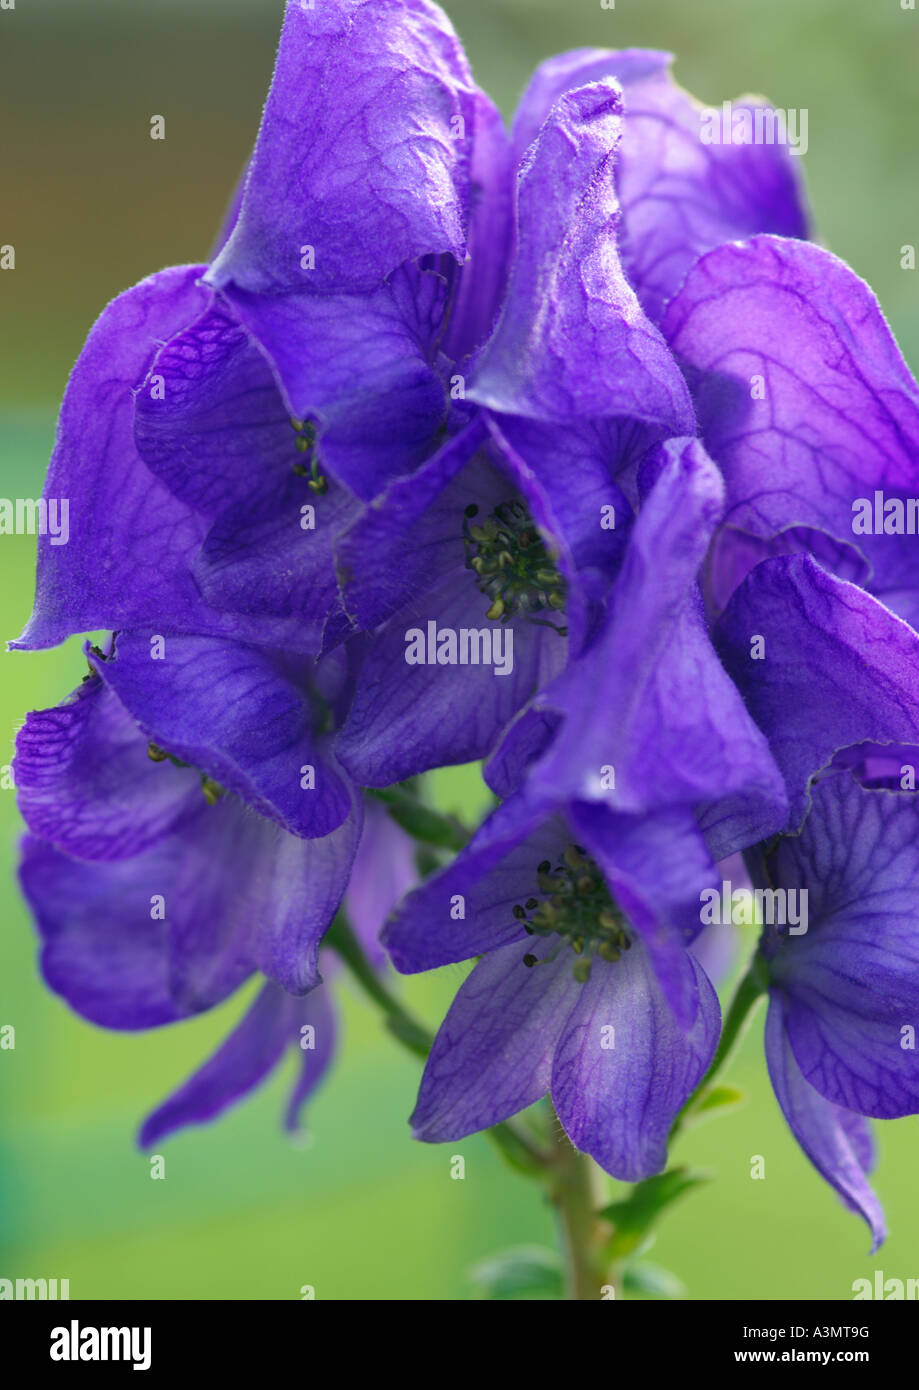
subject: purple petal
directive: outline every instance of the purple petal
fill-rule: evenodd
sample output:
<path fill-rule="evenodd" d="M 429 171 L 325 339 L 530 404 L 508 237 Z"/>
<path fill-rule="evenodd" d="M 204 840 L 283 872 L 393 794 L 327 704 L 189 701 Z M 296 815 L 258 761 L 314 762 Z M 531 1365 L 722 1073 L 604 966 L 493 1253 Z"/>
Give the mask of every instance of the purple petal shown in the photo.
<path fill-rule="evenodd" d="M 399 972 L 414 973 L 463 960 L 528 938 L 512 910 L 536 890 L 538 864 L 557 855 L 570 842 L 570 833 L 560 817 L 545 818 L 544 811 L 520 797 L 502 806 L 487 819 L 468 846 L 446 867 L 408 895 L 389 920 L 382 940 Z"/>
<path fill-rule="evenodd" d="M 781 1002 L 774 997 L 770 1003 L 766 1027 L 766 1053 L 770 1076 L 779 1103 L 797 1141 L 817 1170 L 836 1190 L 849 1208 L 864 1217 L 872 1233 L 872 1255 L 880 1247 L 887 1235 L 882 1209 L 866 1178 L 872 1139 L 866 1121 L 824 1099 L 802 1076 L 786 1037 Z"/>
<path fill-rule="evenodd" d="M 468 149 L 459 124 L 470 112 L 471 78 L 459 42 L 441 11 L 423 0 L 393 0 L 381 6 L 350 0 L 326 0 L 312 8 L 293 1 L 287 8 L 276 66 L 236 228 L 212 270 L 214 284 L 236 283 L 240 288 L 273 295 L 301 289 L 300 246 L 307 242 L 317 249 L 311 289 L 322 294 L 343 290 L 367 291 L 379 286 L 398 265 L 430 253 L 449 252 L 459 261 L 464 260 Z"/>
<path fill-rule="evenodd" d="M 814 788 L 812 806 L 801 834 L 781 840 L 770 871 L 770 882 L 807 891 L 807 934 L 779 938 L 771 965 L 772 985 L 782 992 L 788 1039 L 804 1078 L 827 1100 L 861 1114 L 888 1119 L 919 1112 L 919 1072 L 911 1033 L 919 1007 L 919 947 L 915 907 L 919 885 L 919 807 L 914 794 L 864 789 L 845 772 L 823 777 Z"/>
<path fill-rule="evenodd" d="M 396 479 L 357 519 L 337 545 L 338 570 L 346 609 L 364 631 L 374 628 L 407 603 L 427 592 L 440 577 L 464 568 L 463 524 L 465 506 L 493 498 L 498 503 L 508 486 L 482 458 L 467 468 L 487 436 L 484 422 L 477 417 L 409 477 Z M 471 595 L 477 594 L 472 573 L 468 575 Z"/>
<path fill-rule="evenodd" d="M 723 247 L 701 260 L 668 310 L 663 328 L 674 350 L 698 378 L 697 405 L 707 447 L 726 477 L 728 523 L 763 539 L 794 527 L 809 527 L 861 552 L 872 568 L 871 589 L 915 615 L 919 577 L 914 536 L 880 534 L 874 520 L 876 489 L 892 499 L 913 496 L 919 437 L 919 388 L 903 359 L 872 291 L 843 263 L 819 247 L 763 236 L 746 245 Z M 870 509 L 870 533 L 855 532 L 858 499 Z"/>
<path fill-rule="evenodd" d="M 919 742 L 919 640 L 911 629 L 864 591 L 823 571 L 805 555 L 768 559 L 757 566 L 735 593 L 715 632 L 723 662 L 768 741 L 786 782 L 791 809 L 789 825 L 798 826 L 806 810 L 808 781 L 840 748 L 870 740 L 881 742 Z"/>
<path fill-rule="evenodd" d="M 702 891 L 720 885 L 711 855 L 689 809 L 664 810 L 638 817 L 613 814 L 607 807 L 579 803 L 570 809 L 569 816 L 575 834 L 601 869 L 611 893 L 632 927 L 639 933 L 661 993 L 681 1027 L 689 1030 L 698 1016 L 698 992 L 693 967 L 686 948 L 701 929 L 700 906 Z"/>
<path fill-rule="evenodd" d="M 521 157 L 559 96 L 583 85 L 613 78 L 623 86 L 625 113 L 623 135 L 617 160 L 616 183 L 622 210 L 621 253 L 626 274 L 650 317 L 658 322 L 665 304 L 678 289 L 694 260 L 715 246 L 767 232 L 795 238 L 807 236 L 808 220 L 797 160 L 783 143 L 703 143 L 703 107 L 672 80 L 670 55 L 656 51 L 581 49 L 549 59 L 537 69 L 518 110 L 514 131 L 515 148 Z M 742 98 L 732 103 L 734 114 L 773 110 L 758 98 Z"/>
<path fill-rule="evenodd" d="M 715 468 L 696 441 L 670 441 L 651 461 L 657 476 L 632 529 L 623 567 L 614 589 L 609 619 L 592 648 L 536 700 L 541 708 L 564 715 L 558 735 L 531 774 L 536 790 L 586 801 L 601 801 L 622 812 L 637 813 L 669 806 L 712 803 L 712 854 L 721 858 L 738 836 L 747 843 L 782 827 L 786 810 L 783 787 L 766 743 L 716 657 L 701 616 L 693 581 L 720 508 L 720 484 Z"/>
<path fill-rule="evenodd" d="M 173 630 L 229 635 L 301 649 L 297 625 L 216 612 L 203 600 L 190 568 L 206 531 L 205 522 L 152 475 L 139 457 L 134 440 L 135 391 L 141 387 L 160 347 L 202 314 L 210 294 L 196 285 L 204 267 L 175 267 L 155 274 L 118 297 L 103 312 L 89 336 L 69 381 L 59 420 L 56 441 L 43 496 L 67 507 L 67 544 L 48 533 L 39 538 L 35 610 L 21 638 L 11 647 L 40 648 L 57 644 L 73 633 L 155 624 Z"/>
<path fill-rule="evenodd" d="M 448 414 L 444 386 L 433 367 L 447 294 L 444 279 L 425 269 L 397 271 L 386 285 L 366 295 L 317 294 L 307 290 L 272 296 L 257 295 L 231 284 L 223 288 L 223 297 L 240 323 L 263 349 L 275 373 L 288 414 L 299 419 L 318 420 L 320 458 L 332 475 L 365 500 L 371 500 L 392 477 L 414 468 L 432 452 Z"/>
<path fill-rule="evenodd" d="M 298 1036 L 307 1001 L 293 998 L 271 983 L 261 989 L 249 1009 L 215 1054 L 145 1120 L 139 1135 L 140 1146 L 149 1147 L 186 1125 L 205 1123 L 215 1118 L 256 1088 L 276 1066 L 287 1048 Z"/>
<path fill-rule="evenodd" d="M 718 999 L 700 967 L 692 962 L 699 995 L 696 1022 L 687 1034 L 678 1026 L 659 987 L 639 939 L 615 964 L 595 960 L 589 981 L 582 986 L 564 1026 L 552 1069 L 551 1092 L 558 1116 L 575 1148 L 590 1154 L 611 1176 L 623 1181 L 636 1182 L 662 1170 L 666 1164 L 668 1136 L 675 1117 L 709 1067 L 721 1028 Z"/>
<path fill-rule="evenodd" d="M 289 470 L 285 476 L 250 485 L 250 495 L 224 512 L 210 528 L 193 568 L 203 595 L 215 609 L 250 615 L 254 621 L 270 617 L 297 622 L 300 636 L 298 650 L 321 651 L 325 628 L 340 604 L 333 552 L 338 537 L 359 513 L 360 504 L 347 489 L 326 478 L 327 492 L 317 497 L 304 477 L 292 476 Z"/>
<path fill-rule="evenodd" d="M 620 214 L 614 187 L 614 162 L 621 131 L 620 89 L 604 82 L 567 95 L 558 102 L 521 170 L 518 188 L 518 239 L 507 299 L 494 335 L 482 352 L 468 396 L 500 412 L 562 424 L 621 415 L 665 427 L 673 434 L 694 433 L 695 421 L 686 386 L 657 329 L 646 319 L 619 265 L 616 237 Z"/>
<path fill-rule="evenodd" d="M 29 714 L 18 736 L 14 768 L 20 810 L 33 834 L 67 853 L 83 859 L 124 859 L 148 849 L 203 803 L 200 779 L 194 770 L 154 764 L 147 755 L 146 743 L 132 717 L 100 680 L 87 680 L 62 706 Z"/>
<path fill-rule="evenodd" d="M 323 837 L 344 822 L 351 805 L 350 787 L 317 741 L 305 686 L 289 675 L 278 658 L 251 647 L 206 638 L 164 637 L 161 659 L 149 634 L 121 633 L 112 659 L 95 661 L 96 669 L 152 740 L 170 754 L 196 767 L 297 836 Z M 304 789 L 305 768 L 313 768 L 313 787 Z"/>
<path fill-rule="evenodd" d="M 468 258 L 462 269 L 441 348 L 447 357 L 458 363 L 481 345 L 493 327 L 506 287 L 506 278 L 513 237 L 513 170 L 511 146 L 501 114 L 485 94 L 477 89 L 474 93 L 474 124 L 469 195 L 470 206 L 467 242 Z"/>
<path fill-rule="evenodd" d="M 218 302 L 209 304 L 203 314 L 164 345 L 153 362 L 146 381 L 137 394 L 134 427 L 136 448 L 149 469 L 178 499 L 210 520 L 235 503 L 250 503 L 255 482 L 287 478 L 300 457 L 296 448 L 296 437 L 276 383 L 265 358 L 226 308 Z"/>
<path fill-rule="evenodd" d="M 484 757 L 493 747 L 503 727 L 534 693 L 556 676 L 566 658 L 567 640 L 553 629 L 536 624 L 519 615 L 500 625 L 485 618 L 489 600 L 482 596 L 468 572 L 449 576 L 407 609 L 394 616 L 375 639 L 363 665 L 350 715 L 335 744 L 336 757 L 355 780 L 370 788 L 386 786 L 438 766 L 460 764 Z M 438 654 L 451 655 L 437 636 L 442 630 L 452 634 L 457 660 L 471 654 L 477 664 L 437 664 Z M 461 651 L 462 632 L 483 633 L 490 644 L 491 664 L 481 664 L 483 648 L 477 638 Z M 426 664 L 407 664 L 407 653 L 414 648 L 414 633 L 423 634 Z"/>
<path fill-rule="evenodd" d="M 364 829 L 357 851 L 345 898 L 345 908 L 349 921 L 362 945 L 377 967 L 381 967 L 386 959 L 379 938 L 385 920 L 418 879 L 414 842 L 390 817 L 380 803 L 368 798 L 365 803 Z"/>
<path fill-rule="evenodd" d="M 301 1053 L 300 1069 L 285 1112 L 285 1128 L 293 1134 L 302 1131 L 301 1111 L 324 1079 L 335 1056 L 338 1037 L 338 1021 L 332 1001 L 331 991 L 325 986 L 319 986 L 299 1002 L 299 1021 L 297 1042 Z M 304 1033 L 305 1026 L 313 1030 L 311 1036 Z M 312 1046 L 303 1046 L 308 1037 L 312 1040 Z"/>
<path fill-rule="evenodd" d="M 266 821 L 257 822 L 270 853 L 261 852 L 253 876 L 254 901 L 248 916 L 257 924 L 257 962 L 262 972 L 292 994 L 304 994 L 318 983 L 317 954 L 319 943 L 341 905 L 350 877 L 362 828 L 362 804 L 357 800 L 347 821 L 323 839 L 297 840 Z M 273 908 L 279 898 L 284 911 Z"/>
<path fill-rule="evenodd" d="M 90 864 L 69 858 L 41 841 L 26 839 L 20 875 L 23 891 L 33 911 L 42 940 L 42 970 L 47 984 L 85 1018 L 107 1028 L 133 1030 L 163 1025 L 209 1007 L 235 990 L 253 969 L 254 962 L 247 955 L 248 922 L 241 936 L 234 933 L 235 922 L 223 924 L 224 948 L 220 955 L 208 953 L 205 964 L 208 978 L 195 981 L 200 993 L 177 996 L 170 957 L 170 936 L 187 926 L 194 932 L 201 913 L 208 922 L 216 906 L 198 886 L 194 875 L 208 866 L 198 858 L 197 836 L 190 829 L 180 838 L 172 836 L 141 856 L 112 863 Z M 156 916 L 158 898 L 165 899 L 165 921 Z"/>
<path fill-rule="evenodd" d="M 416 1138 L 431 1142 L 459 1139 L 504 1120 L 540 1099 L 548 1091 L 556 1042 L 582 987 L 573 979 L 569 950 L 554 962 L 528 967 L 523 964 L 524 947 L 518 943 L 493 952 L 479 962 L 461 987 L 437 1035 L 422 1078 L 417 1105 L 410 1121 Z M 541 943 L 531 950 L 534 955 L 544 954 L 546 947 Z"/>

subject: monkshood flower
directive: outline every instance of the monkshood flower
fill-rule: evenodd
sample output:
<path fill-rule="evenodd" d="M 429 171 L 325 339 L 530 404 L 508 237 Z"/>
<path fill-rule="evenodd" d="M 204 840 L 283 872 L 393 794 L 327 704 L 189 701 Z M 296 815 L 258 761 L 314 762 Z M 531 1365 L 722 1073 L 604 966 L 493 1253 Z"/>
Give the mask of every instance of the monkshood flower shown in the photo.
<path fill-rule="evenodd" d="M 865 1116 L 888 1119 L 919 1112 L 919 1075 L 915 1047 L 916 1012 L 919 1007 L 919 934 L 916 930 L 916 905 L 919 883 L 919 806 L 914 793 L 864 786 L 847 770 L 838 770 L 822 776 L 813 787 L 811 807 L 801 833 L 783 838 L 746 856 L 754 883 L 767 889 L 808 894 L 808 930 L 800 935 L 765 929 L 762 948 L 768 972 L 770 1001 L 766 1029 L 766 1054 L 775 1093 L 796 1139 L 819 1171 L 871 1227 L 875 1250 L 886 1235 L 882 1212 L 866 1178 L 872 1164 L 873 1142 Z M 897 777 L 904 758 L 895 756 Z"/>
<path fill-rule="evenodd" d="M 493 333 L 464 369 L 464 398 L 480 407 L 479 418 L 411 478 L 395 481 L 337 547 L 345 607 L 361 628 L 382 628 L 363 668 L 339 754 L 358 779 L 377 785 L 446 762 L 466 761 L 488 752 L 500 727 L 582 647 L 621 557 L 641 456 L 666 436 L 695 433 L 695 421 L 635 292 L 658 305 L 706 243 L 767 223 L 797 236 L 806 230 L 794 176 L 784 155 L 729 146 L 698 156 L 698 109 L 672 85 L 664 54 L 588 51 L 554 60 L 539 70 L 521 103 L 514 126 L 514 249 L 504 303 Z M 704 203 L 709 220 L 687 214 L 685 244 L 675 247 L 662 208 Z M 648 261 L 619 251 L 641 238 L 654 250 Z M 502 624 L 490 638 L 487 623 Z"/>
<path fill-rule="evenodd" d="M 624 817 L 652 817 L 662 806 L 682 815 L 685 837 L 698 843 L 697 853 L 718 861 L 784 827 L 788 814 L 786 789 L 768 743 L 724 669 L 705 624 L 696 578 L 723 509 L 723 487 L 717 470 L 697 440 L 671 440 L 646 456 L 638 481 L 642 501 L 608 599 L 608 613 L 589 644 L 563 674 L 541 691 L 507 732 L 485 769 L 486 780 L 498 795 L 506 798 L 525 783 L 533 794 L 594 803 Z"/>
<path fill-rule="evenodd" d="M 699 143 L 699 107 L 672 83 L 666 54 L 583 50 L 543 64 L 523 98 L 509 138 L 492 103 L 476 88 L 456 37 L 441 10 L 420 0 L 331 0 L 316 8 L 289 3 L 260 135 L 212 265 L 170 268 L 152 276 L 110 304 L 88 338 L 66 393 L 45 493 L 69 498 L 73 528 L 66 548 L 40 543 L 36 610 L 19 646 L 47 646 L 73 632 L 146 626 L 259 642 L 312 654 L 343 635 L 331 557 L 337 534 L 392 477 L 416 469 L 458 425 L 452 405 L 467 375 L 471 400 L 532 426 L 514 446 L 528 459 L 567 454 L 564 435 L 547 441 L 543 424 L 586 435 L 614 471 L 622 465 L 618 419 L 626 417 L 675 434 L 694 429 L 686 391 L 652 321 L 701 252 L 757 230 L 795 237 L 808 232 L 793 161 L 784 147 Z M 503 302 L 502 324 L 488 341 Z"/>
<path fill-rule="evenodd" d="M 169 731 L 168 747 L 192 754 L 161 704 L 157 723 L 141 728 L 118 694 L 131 691 L 129 678 L 109 679 L 120 662 L 131 665 L 132 643 L 121 638 L 116 656 L 91 658 L 109 680 L 94 674 L 61 707 L 31 714 L 19 736 L 15 768 L 21 809 L 31 832 L 25 842 L 20 878 L 41 934 L 44 979 L 81 1015 L 102 1027 L 137 1030 L 176 1022 L 221 1003 L 256 972 L 268 977 L 245 1016 L 214 1057 L 149 1118 L 141 1139 L 148 1144 L 179 1126 L 211 1117 L 256 1086 L 294 1043 L 302 1050 L 303 1069 L 291 1097 L 286 1121 L 290 1128 L 334 1056 L 336 1023 L 326 980 L 335 961 L 319 944 L 344 899 L 348 920 L 375 966 L 383 965 L 376 939 L 384 915 L 415 879 L 411 842 L 374 804 L 364 807 L 353 789 L 346 819 L 335 829 L 337 791 L 328 787 L 329 806 L 319 811 L 323 786 L 334 776 L 329 758 L 316 755 L 311 817 L 286 815 L 255 791 L 258 776 L 250 747 L 246 780 L 200 744 L 195 745 L 196 766 L 148 738 L 150 728 Z M 195 653 L 202 683 L 212 679 L 228 695 L 202 640 Z M 236 694 L 255 674 L 236 665 Z M 328 671 L 324 671 L 325 699 L 332 699 Z M 222 654 L 221 644 L 212 643 L 212 659 Z M 226 786 L 202 769 L 221 774 Z"/>
<path fill-rule="evenodd" d="M 788 815 L 784 787 L 767 745 L 721 667 L 702 622 L 694 579 L 723 502 L 717 472 L 695 440 L 666 445 L 648 464 L 644 498 L 610 597 L 610 617 L 591 648 L 519 720 L 488 768 L 492 784 L 509 796 L 452 864 L 408 897 L 383 937 L 398 969 L 412 972 L 483 955 L 462 987 L 434 1043 L 412 1123 L 417 1137 L 433 1141 L 455 1139 L 508 1117 L 549 1093 L 571 1141 L 616 1177 L 638 1181 L 663 1167 L 671 1125 L 707 1069 L 719 1032 L 718 1001 L 689 946 L 701 931 L 700 895 L 720 880 L 713 855 L 780 828 Z M 609 657 L 613 646 L 623 662 L 621 677 Z M 597 673 L 603 666 L 602 701 L 597 701 Z M 647 582 L 653 556 L 656 583 Z"/>
<path fill-rule="evenodd" d="M 15 767 L 20 807 L 33 838 L 24 873 L 27 894 L 47 935 L 43 968 L 52 984 L 82 1010 L 83 994 L 108 1026 L 150 1026 L 219 1002 L 256 968 L 290 993 L 301 995 L 318 983 L 317 948 L 344 895 L 361 831 L 363 798 L 336 763 L 322 724 L 346 690 L 348 674 L 337 654 L 312 671 L 279 669 L 264 651 L 204 638 L 167 638 L 159 660 L 146 634 L 122 634 L 109 655 L 90 654 L 93 673 L 63 706 L 30 715 L 18 737 Z"/>
<path fill-rule="evenodd" d="M 441 1025 L 427 1064 L 411 1123 L 416 1137 L 431 1142 L 458 1139 L 510 1117 L 550 1093 L 561 1123 L 573 1144 L 617 1178 L 636 1181 L 662 1168 L 672 1121 L 706 1071 L 718 1039 L 720 1015 L 715 991 L 675 930 L 664 939 L 635 888 L 663 868 L 657 854 L 662 839 L 605 818 L 602 809 L 576 804 L 552 813 L 521 795 L 502 805 L 452 863 L 409 896 L 385 929 L 384 942 L 398 970 L 412 972 L 480 956 Z M 697 895 L 691 903 L 692 874 L 679 881 L 698 928 Z"/>

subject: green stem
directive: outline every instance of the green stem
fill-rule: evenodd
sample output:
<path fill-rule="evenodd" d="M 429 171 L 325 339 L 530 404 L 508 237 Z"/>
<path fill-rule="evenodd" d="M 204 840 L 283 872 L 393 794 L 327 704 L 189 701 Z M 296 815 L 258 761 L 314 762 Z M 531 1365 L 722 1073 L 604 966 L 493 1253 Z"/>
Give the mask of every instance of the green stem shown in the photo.
<path fill-rule="evenodd" d="M 442 814 L 424 803 L 411 789 L 396 785 L 390 788 L 370 790 L 369 794 L 384 804 L 389 815 L 405 832 L 422 844 L 457 852 L 466 846 L 472 833 L 454 817 Z"/>
<path fill-rule="evenodd" d="M 335 950 L 363 991 L 382 1011 L 386 1026 L 392 1035 L 417 1057 L 426 1058 L 433 1045 L 434 1035 L 412 1015 L 387 987 L 368 959 L 356 935 L 343 913 L 339 913 L 325 938 L 325 944 Z M 484 1132 L 505 1160 L 516 1170 L 531 1176 L 543 1176 L 550 1161 L 549 1157 L 541 1151 L 520 1126 L 503 1121 Z"/>
<path fill-rule="evenodd" d="M 562 1132 L 554 1159 L 554 1175 L 550 1187 L 550 1197 L 556 1209 L 565 1264 L 565 1296 L 568 1301 L 597 1301 L 602 1298 L 604 1287 L 615 1284 L 604 1255 L 604 1248 L 609 1241 L 611 1229 L 608 1223 L 597 1214 L 604 1204 L 604 1192 L 598 1187 L 602 1180 L 600 1170 L 590 1157 L 577 1151 Z"/>

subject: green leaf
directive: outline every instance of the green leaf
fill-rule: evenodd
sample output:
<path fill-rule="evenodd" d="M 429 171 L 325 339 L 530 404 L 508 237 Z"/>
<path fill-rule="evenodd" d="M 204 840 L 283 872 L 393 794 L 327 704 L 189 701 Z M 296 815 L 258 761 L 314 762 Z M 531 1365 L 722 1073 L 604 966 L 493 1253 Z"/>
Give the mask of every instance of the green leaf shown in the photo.
<path fill-rule="evenodd" d="M 615 1233 L 607 1248 L 610 1258 L 616 1258 L 633 1253 L 641 1243 L 651 1226 L 656 1222 L 663 1211 L 688 1191 L 711 1179 L 707 1173 L 692 1171 L 685 1167 L 678 1167 L 637 1184 L 625 1199 L 610 1204 L 599 1213 L 615 1226 Z"/>
<path fill-rule="evenodd" d="M 737 1106 L 747 1100 L 744 1092 L 735 1087 L 719 1084 L 703 1090 L 692 1106 L 688 1116 L 693 1118 L 716 1109 L 720 1109 Z"/>
<path fill-rule="evenodd" d="M 550 1249 L 537 1246 L 521 1246 L 511 1248 L 488 1257 L 473 1268 L 469 1276 L 479 1291 L 479 1297 L 490 1300 L 544 1300 L 561 1299 L 563 1295 L 563 1275 L 559 1255 Z"/>
<path fill-rule="evenodd" d="M 686 1297 L 686 1288 L 672 1272 L 649 1262 L 637 1261 L 628 1265 L 623 1276 L 623 1288 L 626 1293 L 645 1297 L 665 1299 L 681 1299 Z"/>

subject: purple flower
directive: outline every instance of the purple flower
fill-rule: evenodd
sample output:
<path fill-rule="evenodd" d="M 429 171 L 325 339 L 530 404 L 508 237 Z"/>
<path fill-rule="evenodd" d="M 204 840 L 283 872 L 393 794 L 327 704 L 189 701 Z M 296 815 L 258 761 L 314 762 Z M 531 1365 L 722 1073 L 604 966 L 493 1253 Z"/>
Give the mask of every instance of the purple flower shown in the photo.
<path fill-rule="evenodd" d="M 882 1212 L 865 1178 L 871 1166 L 872 1141 L 864 1116 L 887 1119 L 919 1112 L 919 1076 L 915 1048 L 915 1022 L 919 999 L 919 939 L 914 928 L 919 872 L 916 794 L 863 786 L 846 770 L 822 776 L 813 787 L 812 803 L 802 831 L 747 857 L 756 886 L 805 896 L 804 930 L 794 934 L 764 929 L 763 951 L 769 968 L 770 1001 L 765 1050 L 776 1094 L 797 1140 L 820 1172 L 870 1225 L 876 1249 L 885 1236 Z"/>
<path fill-rule="evenodd" d="M 106 675 L 89 677 L 67 704 L 30 716 L 19 736 L 15 766 L 20 806 L 33 837 L 27 843 L 22 880 L 44 938 L 43 968 L 50 984 L 93 1020 L 112 1027 L 148 1027 L 214 1005 L 257 968 L 291 993 L 301 995 L 318 983 L 317 947 L 344 894 L 361 830 L 362 800 L 304 721 L 302 696 L 295 704 L 282 677 L 271 690 L 269 662 L 258 651 L 195 639 L 170 639 L 160 681 L 134 683 L 137 662 L 153 667 L 145 641 L 120 639 L 114 655 L 94 663 Z M 225 696 L 227 720 L 222 729 L 210 711 L 213 693 Z M 187 698 L 178 710 L 170 699 L 172 681 L 184 675 Z"/>
<path fill-rule="evenodd" d="M 696 429 L 686 388 L 653 320 L 694 259 L 713 246 L 760 230 L 798 237 L 807 231 L 792 160 L 783 147 L 703 146 L 695 136 L 700 110 L 672 82 L 663 53 L 580 51 L 542 65 L 524 97 L 509 138 L 492 103 L 475 86 L 458 42 L 441 10 L 420 0 L 331 0 L 318 9 L 289 4 L 260 134 L 212 264 L 160 271 L 112 302 L 91 332 L 66 392 L 45 495 L 69 498 L 72 526 L 68 546 L 40 543 L 36 606 L 19 646 L 51 646 L 73 632 L 143 628 L 232 638 L 314 655 L 345 635 L 332 559 L 337 538 L 394 477 L 417 470 L 462 423 L 448 398 L 466 380 L 468 400 L 495 413 L 507 447 L 559 497 L 585 462 L 595 482 L 632 468 L 640 428 L 679 435 Z"/>
<path fill-rule="evenodd" d="M 637 1180 L 659 1170 L 665 1162 L 667 1137 L 673 1120 L 708 1066 L 717 1041 L 720 1015 L 714 990 L 672 924 L 681 907 L 698 930 L 698 892 L 691 872 L 660 884 L 668 862 L 659 852 L 675 844 L 662 825 L 654 832 L 641 822 L 625 823 L 583 804 L 550 813 L 520 796 L 495 813 L 451 865 L 410 895 L 386 928 L 383 939 L 398 969 L 411 972 L 480 956 L 444 1020 L 427 1063 L 412 1124 L 415 1137 L 434 1142 L 457 1139 L 509 1117 L 549 1094 L 571 1141 L 619 1179 Z M 642 893 L 656 873 L 660 890 L 653 902 Z"/>
<path fill-rule="evenodd" d="M 244 1018 L 218 1052 L 144 1127 L 144 1143 L 186 1123 L 210 1117 L 257 1084 L 293 1041 L 302 1045 L 304 1070 L 290 1100 L 289 1126 L 332 1059 L 336 1026 L 328 988 L 319 972 L 319 943 L 344 899 L 349 918 L 376 966 L 383 964 L 375 939 L 386 912 L 415 878 L 409 840 L 371 803 L 365 821 L 361 799 L 352 788 L 346 818 L 331 830 L 321 829 L 329 809 L 299 819 L 298 829 L 282 828 L 280 810 L 237 779 L 238 796 L 211 776 L 221 768 L 201 745 L 194 745 L 199 762 L 188 764 L 189 744 L 148 742 L 149 729 L 177 734 L 164 705 L 157 707 L 158 722 L 141 729 L 121 697 L 130 690 L 131 644 L 120 641 L 116 656 L 94 662 L 107 678 L 92 675 L 62 707 L 30 715 L 18 738 L 16 770 L 20 807 L 32 833 L 25 841 L 20 880 L 42 936 L 42 967 L 47 983 L 84 1017 L 107 1028 L 136 1030 L 171 1023 L 220 1003 L 257 971 L 269 977 Z M 319 762 L 317 788 L 302 798 L 322 804 L 322 783 L 332 767 Z M 201 681 L 217 680 L 213 660 L 198 668 Z M 247 674 L 242 663 L 235 671 L 237 697 Z M 191 703 L 182 709 L 189 730 Z M 217 660 L 227 649 L 213 643 Z"/>

